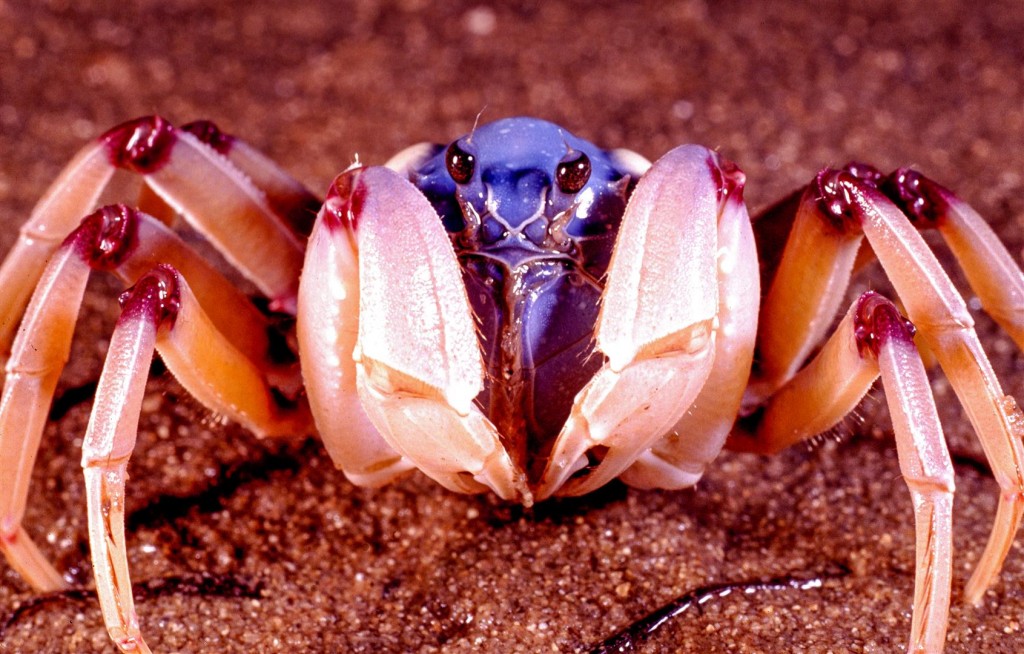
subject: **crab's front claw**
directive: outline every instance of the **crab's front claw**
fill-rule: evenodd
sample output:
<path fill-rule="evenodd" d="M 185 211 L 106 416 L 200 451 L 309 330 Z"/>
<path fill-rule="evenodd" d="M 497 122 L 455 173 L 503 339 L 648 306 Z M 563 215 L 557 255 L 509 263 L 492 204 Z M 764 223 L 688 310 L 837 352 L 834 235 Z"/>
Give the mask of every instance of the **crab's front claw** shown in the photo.
<path fill-rule="evenodd" d="M 596 329 L 597 348 L 607 357 L 605 365 L 577 397 L 569 419 L 557 440 L 538 495 L 587 493 L 619 475 L 672 430 L 712 376 L 726 410 L 734 415 L 748 374 L 756 315 L 747 311 L 740 327 L 723 332 L 721 318 L 733 325 L 729 311 L 735 298 L 757 288 L 754 264 L 727 269 L 720 265 L 753 248 L 749 224 L 741 199 L 742 173 L 704 148 L 688 145 L 671 151 L 651 167 L 636 187 L 623 218 Z M 702 469 L 706 457 L 701 453 L 698 460 L 664 461 L 661 471 L 652 463 L 632 476 L 639 485 L 648 485 L 647 475 L 673 476 L 663 468 L 692 464 Z M 721 447 L 732 418 L 727 418 L 725 429 L 711 434 L 713 457 Z M 729 356 L 716 363 L 717 340 L 726 336 Z M 708 448 L 683 445 L 681 458 Z M 729 286 L 727 280 L 734 277 L 740 283 Z M 720 235 L 720 224 L 729 226 Z"/>
<path fill-rule="evenodd" d="M 355 482 L 379 484 L 414 466 L 452 490 L 475 493 L 491 487 L 501 498 L 533 502 L 521 472 L 515 469 L 493 425 L 472 402 L 482 387 L 484 371 L 474 321 L 454 251 L 439 219 L 425 197 L 400 175 L 384 167 L 354 168 L 341 175 L 334 184 L 314 228 L 300 290 L 299 337 L 306 384 L 317 425 L 334 460 Z"/>

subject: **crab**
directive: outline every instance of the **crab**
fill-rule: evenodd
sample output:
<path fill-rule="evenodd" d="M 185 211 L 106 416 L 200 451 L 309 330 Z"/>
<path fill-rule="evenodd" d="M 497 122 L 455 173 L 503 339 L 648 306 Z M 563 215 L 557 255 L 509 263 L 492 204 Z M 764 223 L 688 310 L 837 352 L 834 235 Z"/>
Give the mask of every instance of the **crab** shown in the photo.
<path fill-rule="evenodd" d="M 634 487 L 676 489 L 693 486 L 724 447 L 768 454 L 822 433 L 849 413 L 880 376 L 890 408 L 901 469 L 914 502 L 917 566 L 908 652 L 942 651 L 951 596 L 953 471 L 921 355 L 925 349 L 941 364 L 978 435 L 1001 491 L 991 538 L 964 593 L 976 603 L 998 575 L 1024 512 L 1023 416 L 994 375 L 962 298 L 918 231 L 936 227 L 953 250 L 984 308 L 1024 347 L 1024 275 L 984 220 L 954 193 L 908 168 L 886 175 L 863 163 L 822 171 L 805 187 L 752 221 L 743 202 L 744 175 L 737 166 L 704 146 L 680 146 L 653 163 L 627 150 L 605 151 L 542 119 L 511 118 L 484 125 L 447 145 L 414 145 L 379 167 L 355 164 L 335 179 L 322 202 L 258 151 L 203 120 L 177 129 L 160 117 L 145 117 L 113 128 L 80 151 L 42 198 L 0 270 L 0 351 L 9 353 L 0 410 L 0 549 L 33 589 L 55 591 L 66 584 L 22 526 L 32 465 L 91 270 L 109 270 L 127 283 L 83 444 L 90 543 L 99 600 L 107 630 L 122 652 L 149 652 L 138 625 L 129 578 L 124 529 L 126 467 L 135 443 L 144 387 L 155 350 L 185 389 L 212 410 L 265 437 L 318 433 L 335 463 L 354 484 L 378 487 L 415 468 L 457 493 L 489 492 L 526 506 L 549 497 L 586 494 L 617 478 Z M 256 303 L 174 234 L 169 217 L 182 214 L 264 298 Z M 879 260 L 907 314 L 879 293 L 864 292 L 836 322 L 850 278 L 864 262 Z M 118 169 L 142 179 L 137 205 L 95 206 Z"/>

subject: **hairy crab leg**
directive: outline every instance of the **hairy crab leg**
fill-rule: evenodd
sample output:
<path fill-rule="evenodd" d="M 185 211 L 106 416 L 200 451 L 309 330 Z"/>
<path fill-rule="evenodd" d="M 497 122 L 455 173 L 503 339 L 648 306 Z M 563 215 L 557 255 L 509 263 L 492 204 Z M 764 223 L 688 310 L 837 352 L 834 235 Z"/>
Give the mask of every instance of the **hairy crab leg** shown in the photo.
<path fill-rule="evenodd" d="M 718 323 L 713 366 L 707 380 L 688 411 L 669 433 L 620 475 L 620 479 L 631 486 L 645 488 L 685 488 L 697 483 L 707 466 L 720 452 L 734 424 L 749 376 L 758 323 L 759 277 L 755 242 L 746 206 L 742 199 L 742 176 L 738 171 L 730 170 L 732 176 L 717 228 Z"/>
<path fill-rule="evenodd" d="M 395 452 L 446 487 L 460 492 L 477 492 L 490 488 L 503 498 L 532 503 L 522 472 L 516 471 L 495 428 L 473 403 L 482 386 L 484 369 L 472 315 L 456 257 L 445 230 L 427 199 L 398 173 L 384 167 L 353 168 L 337 178 L 314 230 L 312 264 L 338 267 L 340 277 L 308 270 L 302 284 L 305 298 L 307 283 L 313 306 L 304 306 L 299 328 L 303 360 L 319 352 L 327 359 L 303 370 L 316 420 L 340 468 L 355 471 L 355 479 L 375 471 L 364 466 L 380 455 L 383 468 L 398 471 L 402 466 L 365 433 L 333 428 L 342 417 L 330 408 L 334 388 L 350 394 L 354 373 L 356 390 L 369 420 Z M 346 334 L 333 347 L 317 336 L 328 327 Z M 358 287 L 358 315 L 353 314 L 353 293 Z M 348 460 L 349 441 L 354 455 Z"/>
<path fill-rule="evenodd" d="M 0 544 L 12 566 L 20 570 L 33 587 L 48 590 L 60 585 L 59 576 L 42 559 L 20 526 L 25 510 L 29 480 L 57 380 L 67 360 L 77 315 L 87 279 L 93 269 L 109 270 L 130 283 L 159 262 L 168 262 L 190 274 L 203 304 L 214 309 L 210 318 L 248 367 L 254 368 L 260 377 L 280 381 L 285 387 L 298 385 L 293 367 L 273 363 L 268 322 L 234 286 L 156 220 L 121 205 L 104 208 L 85 218 L 52 257 L 33 296 L 9 360 L 0 408 L 0 471 Z M 268 429 L 265 416 L 246 424 L 257 431 Z M 198 364 L 178 366 L 188 373 L 212 361 L 207 354 Z M 293 421 L 276 427 L 271 420 L 271 431 L 282 432 L 297 426 Z"/>
<path fill-rule="evenodd" d="M 769 453 L 827 430 L 852 411 L 880 374 L 892 418 L 901 470 L 913 500 L 917 535 L 914 609 L 908 652 L 940 653 L 943 649 L 948 619 L 952 571 L 952 505 L 954 489 L 954 473 L 935 408 L 929 381 L 913 340 L 914 327 L 900 315 L 893 303 L 870 291 L 857 300 L 815 358 L 770 398 L 757 426 L 756 441 Z"/>
<path fill-rule="evenodd" d="M 672 429 L 700 391 L 713 367 L 718 327 L 717 225 L 730 185 L 740 183 L 743 175 L 723 164 L 714 153 L 695 145 L 674 149 L 652 165 L 635 188 L 622 221 L 595 332 L 598 350 L 607 357 L 605 364 L 577 396 L 568 419 L 556 441 L 537 496 L 586 493 L 610 481 Z"/>

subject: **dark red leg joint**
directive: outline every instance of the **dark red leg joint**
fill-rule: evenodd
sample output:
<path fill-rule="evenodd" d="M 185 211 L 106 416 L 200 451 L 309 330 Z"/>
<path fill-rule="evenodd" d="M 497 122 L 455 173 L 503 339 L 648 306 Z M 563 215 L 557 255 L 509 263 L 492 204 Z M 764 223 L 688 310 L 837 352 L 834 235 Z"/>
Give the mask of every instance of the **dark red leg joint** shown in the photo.
<path fill-rule="evenodd" d="M 167 264 L 160 264 L 142 276 L 134 285 L 119 296 L 119 302 L 122 308 L 122 313 L 119 322 L 138 319 L 149 320 L 155 325 L 167 324 L 168 328 L 172 326 L 180 309 L 180 297 L 178 273 L 173 267 Z"/>
<path fill-rule="evenodd" d="M 116 269 L 129 257 L 136 246 L 139 217 L 137 211 L 123 204 L 104 206 L 83 219 L 79 226 L 65 239 L 65 244 L 71 244 L 77 254 L 93 269 L 108 271 Z"/>
<path fill-rule="evenodd" d="M 177 134 L 170 122 L 160 116 L 147 116 L 124 123 L 110 130 L 101 136 L 99 140 L 106 145 L 111 164 L 119 168 L 133 171 L 142 174 L 149 174 L 157 171 L 165 165 L 177 140 Z"/>
<path fill-rule="evenodd" d="M 889 339 L 897 339 L 904 342 L 912 342 L 917 329 L 911 321 L 903 316 L 892 302 L 883 296 L 872 291 L 868 291 L 859 298 L 854 316 L 854 333 L 858 350 L 862 356 L 869 354 L 877 358 L 881 348 Z"/>
<path fill-rule="evenodd" d="M 222 131 L 214 122 L 207 120 L 197 120 L 182 126 L 181 130 L 189 133 L 197 137 L 200 141 L 209 146 L 219 153 L 226 156 L 228 155 L 235 141 L 235 137 Z"/>

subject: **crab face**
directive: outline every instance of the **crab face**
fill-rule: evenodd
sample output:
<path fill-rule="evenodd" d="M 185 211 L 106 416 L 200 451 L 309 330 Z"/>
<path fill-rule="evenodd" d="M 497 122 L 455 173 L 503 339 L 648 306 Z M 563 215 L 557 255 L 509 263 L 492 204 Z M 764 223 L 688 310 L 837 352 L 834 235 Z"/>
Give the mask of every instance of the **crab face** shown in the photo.
<path fill-rule="evenodd" d="M 541 473 L 555 436 L 566 422 L 574 397 L 601 367 L 601 358 L 593 355 L 593 335 L 603 283 L 626 201 L 635 181 L 608 153 L 550 123 L 536 119 L 516 118 L 488 124 L 436 151 L 410 172 L 410 178 L 435 207 L 453 243 L 477 325 L 486 368 L 484 387 L 475 402 L 497 428 L 514 461 L 534 479 Z"/>

